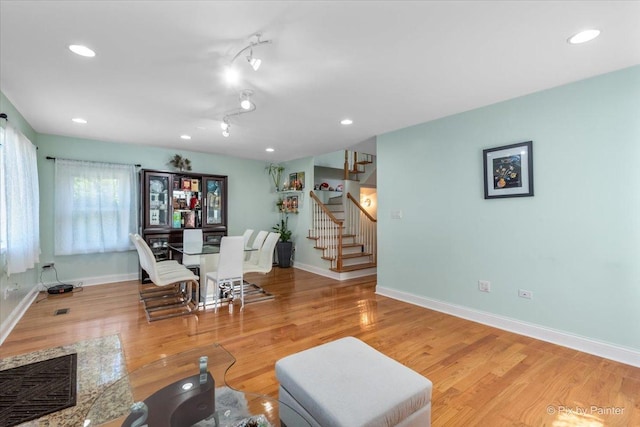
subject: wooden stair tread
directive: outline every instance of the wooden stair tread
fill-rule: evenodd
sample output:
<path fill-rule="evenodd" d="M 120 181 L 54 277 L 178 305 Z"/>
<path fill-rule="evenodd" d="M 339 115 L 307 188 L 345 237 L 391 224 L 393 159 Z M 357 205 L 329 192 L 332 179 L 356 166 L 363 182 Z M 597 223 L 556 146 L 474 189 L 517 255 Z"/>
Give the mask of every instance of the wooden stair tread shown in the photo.
<path fill-rule="evenodd" d="M 342 255 L 342 259 L 352 259 L 362 257 L 368 257 L 372 255 L 371 253 L 357 253 L 355 254 L 344 254 Z M 321 256 L 322 259 L 332 261 L 336 259 L 336 257 Z M 323 249 L 321 248 L 316 248 L 319 249 Z"/>
<path fill-rule="evenodd" d="M 349 247 L 356 247 L 363 246 L 363 244 L 361 243 L 343 243 L 342 246 L 344 248 Z"/>
<path fill-rule="evenodd" d="M 370 256 L 373 254 L 366 252 L 358 252 L 360 253 L 346 254 L 342 254 L 342 258 L 345 259 L 355 258 L 362 257 Z"/>
<path fill-rule="evenodd" d="M 344 266 L 340 269 L 334 268 L 329 269 L 332 271 L 339 272 L 347 272 L 360 270 L 377 267 L 377 263 L 362 263 L 364 264 L 359 264 Z"/>

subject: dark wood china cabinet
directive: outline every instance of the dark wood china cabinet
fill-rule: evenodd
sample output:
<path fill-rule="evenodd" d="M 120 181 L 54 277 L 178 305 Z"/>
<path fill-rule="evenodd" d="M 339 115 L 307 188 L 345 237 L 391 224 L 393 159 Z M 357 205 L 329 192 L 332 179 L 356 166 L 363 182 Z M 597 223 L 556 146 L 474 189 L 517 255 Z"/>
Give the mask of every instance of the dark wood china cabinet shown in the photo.
<path fill-rule="evenodd" d="M 167 244 L 182 244 L 183 230 L 189 228 L 202 228 L 204 242 L 219 244 L 222 237 L 227 234 L 227 176 L 202 174 L 187 172 L 174 172 L 142 169 L 140 173 L 140 215 L 141 234 L 152 250 L 158 261 L 173 257 Z M 146 272 L 141 270 L 141 282 L 149 281 Z"/>

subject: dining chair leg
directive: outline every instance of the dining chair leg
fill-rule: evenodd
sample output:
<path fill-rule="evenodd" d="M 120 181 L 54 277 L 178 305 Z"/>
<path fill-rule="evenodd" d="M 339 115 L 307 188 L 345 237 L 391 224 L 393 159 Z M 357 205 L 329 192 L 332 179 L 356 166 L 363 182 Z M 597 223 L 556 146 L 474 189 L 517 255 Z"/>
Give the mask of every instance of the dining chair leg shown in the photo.
<path fill-rule="evenodd" d="M 241 306 L 240 310 L 243 311 L 244 307 L 244 282 L 241 278 L 240 282 L 241 298 Z"/>

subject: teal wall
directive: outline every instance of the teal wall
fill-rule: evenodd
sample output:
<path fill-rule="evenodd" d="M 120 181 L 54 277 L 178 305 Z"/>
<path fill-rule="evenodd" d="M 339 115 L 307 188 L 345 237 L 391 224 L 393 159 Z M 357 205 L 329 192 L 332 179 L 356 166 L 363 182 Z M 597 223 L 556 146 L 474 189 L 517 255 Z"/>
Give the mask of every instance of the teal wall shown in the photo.
<path fill-rule="evenodd" d="M 633 162 L 640 159 L 640 66 L 634 67 L 382 135 L 377 143 L 379 252 L 378 286 L 531 323 L 640 351 L 640 167 Z M 483 200 L 482 149 L 533 140 L 535 197 Z M 482 293 L 477 290 L 478 279 L 491 281 L 492 293 Z M 518 298 L 519 287 L 533 292 L 533 300 Z M 402 210 L 403 219 L 391 219 L 391 211 Z"/>
<path fill-rule="evenodd" d="M 285 168 L 285 175 L 287 178 L 289 173 L 300 172 L 305 172 L 305 184 L 304 191 L 299 194 L 299 214 L 289 214 L 289 219 L 288 223 L 289 227 L 292 231 L 292 240 L 294 243 L 294 264 L 307 266 L 312 265 L 320 265 L 328 268 L 327 262 L 320 259 L 321 253 L 313 248 L 313 241 L 307 238 L 311 224 L 311 212 L 312 212 L 309 192 L 313 189 L 314 175 L 313 156 L 282 163 Z"/>
<path fill-rule="evenodd" d="M 4 113 L 7 114 L 8 118 L 12 125 L 21 131 L 32 143 L 36 144 L 37 135 L 35 131 L 31 126 L 24 118 L 21 114 L 15 107 L 12 103 L 4 94 L 5 93 L 0 92 L 0 113 Z"/>
<path fill-rule="evenodd" d="M 41 263 L 55 262 L 60 281 L 75 281 L 90 277 L 95 281 L 120 279 L 125 280 L 127 275 L 138 274 L 138 260 L 135 252 L 113 253 L 54 257 L 54 218 L 53 214 L 54 204 L 54 161 L 46 160 L 46 156 L 83 160 L 141 164 L 146 169 L 173 170 L 166 164 L 174 154 L 178 153 L 192 161 L 192 172 L 227 175 L 229 196 L 228 215 L 229 235 L 241 235 L 248 228 L 269 230 L 278 219 L 273 206 L 273 197 L 270 193 L 270 180 L 265 171 L 266 164 L 262 162 L 212 154 L 196 153 L 181 149 L 174 150 L 129 144 L 121 144 L 49 135 L 38 135 L 38 167 L 41 197 L 40 215 L 41 223 L 41 244 L 42 250 Z"/>

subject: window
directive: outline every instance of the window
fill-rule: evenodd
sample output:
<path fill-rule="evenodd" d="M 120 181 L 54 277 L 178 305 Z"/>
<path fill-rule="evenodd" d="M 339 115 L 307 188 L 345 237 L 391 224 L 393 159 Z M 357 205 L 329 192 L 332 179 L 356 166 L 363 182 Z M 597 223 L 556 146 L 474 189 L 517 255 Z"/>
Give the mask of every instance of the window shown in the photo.
<path fill-rule="evenodd" d="M 136 171 L 134 165 L 129 165 L 56 159 L 55 170 L 55 255 L 63 255 L 126 251 L 132 249 L 128 234 L 137 232 L 137 216 Z"/>
<path fill-rule="evenodd" d="M 0 248 L 3 260 L 6 260 L 6 271 L 7 275 L 25 272 L 34 267 L 39 260 L 40 248 L 39 231 L 39 194 L 36 147 L 23 135 L 8 123 L 5 129 L 0 128 Z"/>

